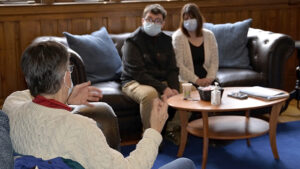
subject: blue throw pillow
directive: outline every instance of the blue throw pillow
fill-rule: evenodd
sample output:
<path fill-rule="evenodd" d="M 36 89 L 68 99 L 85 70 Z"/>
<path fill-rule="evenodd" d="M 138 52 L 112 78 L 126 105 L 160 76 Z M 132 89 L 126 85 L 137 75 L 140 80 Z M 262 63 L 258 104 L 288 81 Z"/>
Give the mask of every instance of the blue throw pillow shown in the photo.
<path fill-rule="evenodd" d="M 73 35 L 67 32 L 63 32 L 67 40 L 69 47 L 78 53 L 82 58 L 86 69 L 87 79 L 93 83 L 112 80 L 118 80 L 120 77 L 122 69 L 122 64 L 121 59 L 105 27 L 103 27 L 99 30 L 94 32 L 89 35 Z"/>
<path fill-rule="evenodd" d="M 250 60 L 248 55 L 247 40 L 247 36 L 248 30 L 252 22 L 252 19 L 248 19 L 246 20 L 234 23 L 218 24 L 204 23 L 203 27 L 213 32 L 216 38 L 218 44 L 219 58 L 219 67 L 242 68 L 251 68 L 250 64 Z"/>

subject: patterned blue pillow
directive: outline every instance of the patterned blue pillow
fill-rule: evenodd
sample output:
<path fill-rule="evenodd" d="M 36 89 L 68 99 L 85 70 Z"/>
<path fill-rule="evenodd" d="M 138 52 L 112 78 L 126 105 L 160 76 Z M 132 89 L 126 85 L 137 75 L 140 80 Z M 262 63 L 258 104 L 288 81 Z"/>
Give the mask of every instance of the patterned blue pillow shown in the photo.
<path fill-rule="evenodd" d="M 213 32 L 216 38 L 218 44 L 219 58 L 219 67 L 240 68 L 251 68 L 248 54 L 247 41 L 247 36 L 248 30 L 252 22 L 252 19 L 248 19 L 246 20 L 234 23 L 218 24 L 204 23 L 203 27 Z"/>
<path fill-rule="evenodd" d="M 63 33 L 67 40 L 69 47 L 78 53 L 82 58 L 86 69 L 87 79 L 93 83 L 112 80 L 118 80 L 120 77 L 122 69 L 122 64 L 121 59 L 105 27 L 103 27 L 99 30 L 94 32 L 89 35 L 73 35 L 67 32 L 63 32 Z"/>

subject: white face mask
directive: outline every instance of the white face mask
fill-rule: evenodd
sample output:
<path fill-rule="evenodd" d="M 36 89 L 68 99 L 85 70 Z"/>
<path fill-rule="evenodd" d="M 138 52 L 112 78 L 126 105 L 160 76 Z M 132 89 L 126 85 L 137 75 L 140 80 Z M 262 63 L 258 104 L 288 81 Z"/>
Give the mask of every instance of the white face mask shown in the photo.
<path fill-rule="evenodd" d="M 198 25 L 198 24 L 196 19 L 187 19 L 189 20 L 185 20 L 183 24 L 184 28 L 191 32 L 196 30 Z"/>
<path fill-rule="evenodd" d="M 143 28 L 146 34 L 148 34 L 150 36 L 154 36 L 158 35 L 161 31 L 161 29 L 162 25 L 153 23 L 151 22 L 144 21 L 143 24 Z"/>
<path fill-rule="evenodd" d="M 70 82 L 71 82 L 71 86 L 69 86 L 66 84 L 65 78 L 66 78 L 66 73 L 64 78 L 64 84 L 68 88 L 68 98 L 70 95 L 73 89 L 73 82 L 72 82 L 72 79 L 70 75 Z M 67 73 L 67 72 L 66 72 Z"/>
<path fill-rule="evenodd" d="M 73 85 L 72 78 L 71 80 L 71 86 L 68 90 L 68 95 L 69 97 L 72 91 L 74 86 Z"/>

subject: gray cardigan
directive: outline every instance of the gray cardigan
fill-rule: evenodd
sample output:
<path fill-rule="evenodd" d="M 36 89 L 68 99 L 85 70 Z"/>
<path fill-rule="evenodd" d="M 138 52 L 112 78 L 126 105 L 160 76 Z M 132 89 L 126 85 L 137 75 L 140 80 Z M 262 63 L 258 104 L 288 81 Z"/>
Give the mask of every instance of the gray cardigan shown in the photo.
<path fill-rule="evenodd" d="M 179 75 L 180 81 L 186 81 L 195 83 L 198 78 L 198 76 L 194 74 L 194 69 L 192 56 L 188 39 L 182 32 L 179 28 L 173 35 L 172 38 L 172 42 L 176 57 L 177 66 L 179 67 Z M 214 34 L 210 31 L 206 29 L 203 29 L 204 51 L 204 53 L 205 61 L 203 65 L 204 69 L 208 72 L 206 78 L 211 78 L 215 80 L 218 69 L 219 64 L 218 51 L 217 43 Z"/>
<path fill-rule="evenodd" d="M 4 112 L 0 110 L 0 165 L 1 169 L 12 169 L 14 168 L 13 151 L 12 145 L 9 133 L 10 128 L 9 127 L 9 121 L 8 117 Z"/>

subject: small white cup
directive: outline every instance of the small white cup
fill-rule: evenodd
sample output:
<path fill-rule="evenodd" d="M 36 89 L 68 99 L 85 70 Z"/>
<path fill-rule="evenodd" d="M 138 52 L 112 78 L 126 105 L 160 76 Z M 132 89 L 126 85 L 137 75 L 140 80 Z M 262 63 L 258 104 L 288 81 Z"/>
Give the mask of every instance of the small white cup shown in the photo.
<path fill-rule="evenodd" d="M 182 87 L 184 99 L 186 100 L 190 98 L 191 98 L 191 96 L 192 84 L 190 83 L 182 83 Z"/>

